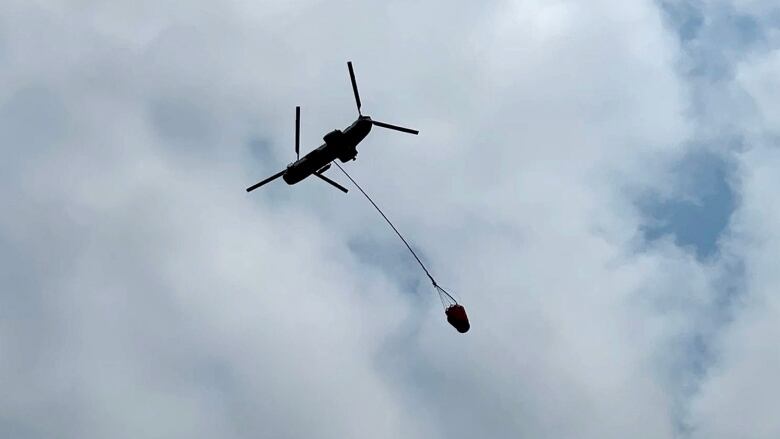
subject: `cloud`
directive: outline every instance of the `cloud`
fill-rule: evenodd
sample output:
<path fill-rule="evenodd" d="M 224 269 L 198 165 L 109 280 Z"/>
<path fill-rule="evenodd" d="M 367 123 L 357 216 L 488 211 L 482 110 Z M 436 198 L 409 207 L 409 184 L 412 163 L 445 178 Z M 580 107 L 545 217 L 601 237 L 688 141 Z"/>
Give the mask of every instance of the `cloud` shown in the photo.
<path fill-rule="evenodd" d="M 0 216 L 0 359 L 0 433 L 16 437 L 642 437 L 655 438 L 702 434 L 727 436 L 735 424 L 757 437 L 768 431 L 726 422 L 721 412 L 732 407 L 713 388 L 743 397 L 745 376 L 772 376 L 747 360 L 764 355 L 759 345 L 739 342 L 772 326 L 773 307 L 742 308 L 740 300 L 770 301 L 766 260 L 772 249 L 755 243 L 775 232 L 758 207 L 775 163 L 766 147 L 742 154 L 725 141 L 710 148 L 714 126 L 752 146 L 771 126 L 772 100 L 761 98 L 774 64 L 760 52 L 724 60 L 735 73 L 716 88 L 682 67 L 711 29 L 702 24 L 683 39 L 665 11 L 652 2 L 578 4 L 569 2 L 334 4 L 302 2 L 159 3 L 9 2 L 0 37 L 0 143 L 5 160 L 0 164 L 10 215 Z M 347 166 L 419 250 L 438 280 L 462 299 L 472 320 L 472 331 L 462 337 L 447 325 L 431 288 L 395 238 L 355 190 L 346 197 L 315 180 L 288 187 L 279 181 L 248 196 L 242 189 L 292 161 L 293 106 L 302 105 L 302 151 L 318 146 L 322 135 L 356 116 L 344 61 L 354 60 L 365 112 L 380 120 L 421 129 L 420 137 L 377 129 L 361 144 L 359 160 Z M 644 193 L 695 197 L 700 189 L 668 178 L 680 161 L 701 150 L 736 166 L 726 178 L 737 202 L 728 224 L 707 238 L 714 257 L 705 261 L 670 239 L 646 239 L 642 228 L 652 220 L 636 203 Z M 752 109 L 725 127 L 711 102 L 733 102 Z"/>

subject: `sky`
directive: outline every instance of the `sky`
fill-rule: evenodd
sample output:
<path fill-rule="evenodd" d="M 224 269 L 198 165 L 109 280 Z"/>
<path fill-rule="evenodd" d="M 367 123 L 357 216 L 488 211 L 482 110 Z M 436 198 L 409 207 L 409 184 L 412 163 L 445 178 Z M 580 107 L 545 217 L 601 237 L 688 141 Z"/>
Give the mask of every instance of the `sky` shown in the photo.
<path fill-rule="evenodd" d="M 0 436 L 18 438 L 551 438 L 779 438 L 780 301 L 777 255 L 780 251 L 780 87 L 780 6 L 770 0 L 495 1 L 186 1 L 0 0 L 0 200 Z M 279 180 L 248 195 L 244 189 L 294 160 L 294 107 L 300 104 L 302 153 L 317 147 L 326 132 L 348 126 L 356 116 L 346 63 L 354 63 L 365 115 L 421 130 L 419 137 L 377 128 L 360 144 L 358 159 L 345 165 L 412 243 L 441 285 L 453 292 L 469 312 L 472 330 L 463 336 L 448 325 L 434 290 L 406 249 L 356 189 L 345 195 L 318 180 L 289 186 Z M 327 174 L 344 185 L 349 182 L 334 169 Z"/>

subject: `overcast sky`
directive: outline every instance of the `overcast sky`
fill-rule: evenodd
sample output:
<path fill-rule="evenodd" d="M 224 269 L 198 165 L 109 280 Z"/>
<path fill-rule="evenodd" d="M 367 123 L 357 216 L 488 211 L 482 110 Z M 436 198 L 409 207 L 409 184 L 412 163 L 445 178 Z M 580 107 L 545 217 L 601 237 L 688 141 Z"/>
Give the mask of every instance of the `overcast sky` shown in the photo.
<path fill-rule="evenodd" d="M 0 434 L 4 438 L 642 438 L 780 438 L 780 293 L 780 202 L 780 8 L 774 0 L 626 1 L 318 1 L 0 0 Z M 325 132 L 350 125 L 356 114 L 346 66 L 354 62 L 365 115 L 421 130 L 419 137 L 376 128 L 359 147 L 358 160 L 345 165 L 410 239 L 441 284 L 458 296 L 469 313 L 473 329 L 463 336 L 449 326 L 433 289 L 407 251 L 357 191 L 345 195 L 316 180 L 289 187 L 281 179 L 248 195 L 245 187 L 279 170 L 294 159 L 294 106 L 302 106 L 302 152 L 318 147 Z M 348 181 L 333 168 L 328 176 L 346 185 Z"/>

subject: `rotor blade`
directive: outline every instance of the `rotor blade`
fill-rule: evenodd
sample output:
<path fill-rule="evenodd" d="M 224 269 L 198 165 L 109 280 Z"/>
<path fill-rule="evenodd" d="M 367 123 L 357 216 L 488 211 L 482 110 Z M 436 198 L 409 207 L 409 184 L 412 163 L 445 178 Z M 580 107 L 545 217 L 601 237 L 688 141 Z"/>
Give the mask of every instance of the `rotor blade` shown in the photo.
<path fill-rule="evenodd" d="M 245 191 L 250 192 L 262 186 L 267 183 L 272 181 L 281 176 L 285 173 L 286 169 L 278 173 L 247 188 Z"/>
<path fill-rule="evenodd" d="M 361 110 L 361 102 L 357 86 L 354 72 L 351 60 L 348 63 L 348 67 L 350 75 L 351 82 L 355 98 L 359 115 L 362 115 Z"/>
<path fill-rule="evenodd" d="M 385 128 L 391 129 L 417 135 L 420 131 L 398 126 L 377 121 L 373 120 L 372 119 L 372 124 L 378 126 Z"/>
<path fill-rule="evenodd" d="M 300 106 L 296 106 L 296 121 L 295 142 L 295 146 L 296 158 L 300 160 L 299 153 L 299 144 L 300 122 Z"/>
<path fill-rule="evenodd" d="M 324 181 L 332 185 L 343 192 L 347 194 L 348 190 L 339 184 L 332 180 L 324 176 L 319 173 L 314 173 L 314 175 L 318 177 Z"/>

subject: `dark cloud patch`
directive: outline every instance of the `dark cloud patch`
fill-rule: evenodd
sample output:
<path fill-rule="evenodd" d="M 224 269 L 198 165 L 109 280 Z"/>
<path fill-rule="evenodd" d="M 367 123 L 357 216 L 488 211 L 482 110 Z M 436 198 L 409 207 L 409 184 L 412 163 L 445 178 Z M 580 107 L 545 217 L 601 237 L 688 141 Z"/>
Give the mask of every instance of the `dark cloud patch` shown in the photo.
<path fill-rule="evenodd" d="M 734 61 L 742 58 L 766 41 L 765 28 L 759 22 L 759 18 L 737 10 L 733 5 L 726 3 L 714 3 L 683 0 L 685 1 L 660 1 L 661 8 L 667 22 L 675 31 L 683 45 L 683 49 L 686 53 L 685 68 L 689 75 L 710 80 L 721 80 L 734 77 Z"/>
<path fill-rule="evenodd" d="M 660 4 L 662 10 L 665 14 L 672 27 L 677 33 L 679 38 L 684 42 L 689 41 L 697 37 L 704 23 L 704 17 L 702 12 L 693 2 L 687 1 L 680 1 L 676 2 L 670 1 L 661 1 Z"/>
<path fill-rule="evenodd" d="M 252 158 L 261 163 L 266 163 L 275 156 L 275 145 L 269 138 L 261 137 L 253 137 L 247 141 L 247 147 Z"/>
<path fill-rule="evenodd" d="M 411 294 L 416 294 L 421 288 L 430 285 L 430 282 L 417 262 L 404 245 L 381 219 L 377 218 L 375 227 L 386 227 L 388 235 L 386 239 L 378 240 L 364 236 L 356 236 L 349 240 L 347 246 L 357 259 L 369 269 L 379 270 L 393 282 L 399 285 L 401 291 Z M 418 256 L 430 269 L 431 263 L 422 249 L 412 246 Z"/>
<path fill-rule="evenodd" d="M 155 100 L 150 106 L 150 116 L 156 132 L 165 140 L 169 142 L 174 142 L 184 145 L 213 144 L 214 137 L 213 132 L 213 116 L 203 104 L 185 96 L 179 95 Z"/>

